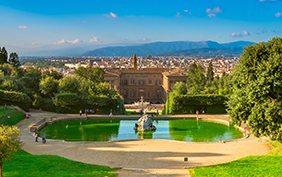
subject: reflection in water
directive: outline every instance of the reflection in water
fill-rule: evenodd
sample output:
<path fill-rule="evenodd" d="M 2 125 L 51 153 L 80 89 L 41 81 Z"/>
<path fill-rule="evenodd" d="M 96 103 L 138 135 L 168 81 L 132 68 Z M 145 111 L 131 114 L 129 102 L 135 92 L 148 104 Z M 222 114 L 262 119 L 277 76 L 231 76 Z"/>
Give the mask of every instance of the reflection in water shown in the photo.
<path fill-rule="evenodd" d="M 185 119 L 163 120 L 153 121 L 157 128 L 157 130 L 152 132 L 139 132 L 134 130 L 133 128 L 137 120 L 120 120 L 112 119 L 114 120 L 106 119 L 93 119 L 89 120 L 79 120 L 67 121 L 55 123 L 51 125 L 45 126 L 40 132 L 41 134 L 46 133 L 47 138 L 54 139 L 59 139 L 63 140 L 65 134 L 68 141 L 104 141 L 117 140 L 140 139 L 168 139 L 181 141 L 194 142 L 215 142 L 219 141 L 219 136 L 221 135 L 223 140 L 228 140 L 241 138 L 243 136 L 242 132 L 241 132 L 232 126 L 228 126 L 223 124 L 207 121 L 192 119 Z"/>
<path fill-rule="evenodd" d="M 149 131 L 143 132 L 139 132 L 136 130 L 135 130 L 138 134 L 138 139 L 153 139 L 153 133 L 156 131 Z"/>

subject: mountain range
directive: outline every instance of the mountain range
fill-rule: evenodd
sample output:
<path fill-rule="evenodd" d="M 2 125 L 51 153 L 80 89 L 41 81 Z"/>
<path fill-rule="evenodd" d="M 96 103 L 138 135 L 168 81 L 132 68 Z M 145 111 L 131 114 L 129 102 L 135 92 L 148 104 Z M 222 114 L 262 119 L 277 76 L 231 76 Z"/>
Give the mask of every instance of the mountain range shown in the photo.
<path fill-rule="evenodd" d="M 126 57 L 132 56 L 134 52 L 139 56 L 145 56 L 149 55 L 156 56 L 182 56 L 180 55 L 189 56 L 201 56 L 205 57 L 210 56 L 217 56 L 222 55 L 239 56 L 242 51 L 243 51 L 243 47 L 248 45 L 252 42 L 248 41 L 239 41 L 227 43 L 220 43 L 213 41 L 201 41 L 197 42 L 191 41 L 176 41 L 172 42 L 157 42 L 142 44 L 119 43 L 115 44 L 106 44 L 84 45 L 64 45 L 66 46 L 54 45 L 44 46 L 32 49 L 33 48 L 22 48 L 10 46 L 6 46 L 9 51 L 15 51 L 21 56 L 79 56 L 77 57 L 86 56 L 107 56 L 111 57 L 115 56 Z"/>
<path fill-rule="evenodd" d="M 203 56 L 201 55 L 208 56 L 209 53 L 211 53 L 213 57 L 215 55 L 224 55 L 226 54 L 234 56 L 238 56 L 243 51 L 243 47 L 248 45 L 252 42 L 248 41 L 240 41 L 220 44 L 220 43 L 212 41 L 201 41 L 197 42 L 187 41 L 177 41 L 175 42 L 159 42 L 149 43 L 141 45 L 130 46 L 126 46 L 106 47 L 97 49 L 84 53 L 83 56 L 107 56 L 111 57 L 116 56 L 132 56 L 134 52 L 139 56 L 153 55 L 153 56 L 157 55 L 162 56 L 178 56 L 182 55 L 189 56 Z"/>

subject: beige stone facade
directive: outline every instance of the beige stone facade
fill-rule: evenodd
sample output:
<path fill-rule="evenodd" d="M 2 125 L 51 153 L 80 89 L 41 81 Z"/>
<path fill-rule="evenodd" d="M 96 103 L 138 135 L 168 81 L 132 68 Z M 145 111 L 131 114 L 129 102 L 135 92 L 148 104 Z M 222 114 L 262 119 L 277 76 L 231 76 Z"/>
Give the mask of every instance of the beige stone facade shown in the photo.
<path fill-rule="evenodd" d="M 187 71 L 184 69 L 155 68 L 113 68 L 111 69 L 106 69 L 105 72 L 104 79 L 110 82 L 110 87 L 114 89 L 119 92 L 119 94 L 123 96 L 124 102 L 129 104 L 140 101 L 141 96 L 143 96 L 144 100 L 150 102 L 154 104 L 158 104 L 165 103 L 167 99 L 169 94 L 172 90 L 173 86 L 176 82 L 184 82 L 186 85 L 187 77 Z"/>

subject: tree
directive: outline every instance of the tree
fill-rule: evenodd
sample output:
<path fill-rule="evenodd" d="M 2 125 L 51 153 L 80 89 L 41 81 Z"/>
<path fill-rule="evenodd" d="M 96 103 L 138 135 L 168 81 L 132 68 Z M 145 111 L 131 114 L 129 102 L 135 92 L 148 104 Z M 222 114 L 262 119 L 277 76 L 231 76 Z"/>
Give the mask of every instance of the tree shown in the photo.
<path fill-rule="evenodd" d="M 182 82 L 176 82 L 174 86 L 173 87 L 173 91 L 175 94 L 176 95 L 182 95 L 186 94 L 187 90 L 187 89 L 184 83 Z"/>
<path fill-rule="evenodd" d="M 200 65 L 197 65 L 196 63 L 193 63 L 190 68 L 188 72 L 187 83 L 187 88 L 188 94 L 198 94 L 202 91 L 204 90 L 205 80 L 204 72 L 204 68 Z"/>
<path fill-rule="evenodd" d="M 17 127 L 13 126 L 7 126 L 1 125 L 3 126 L 0 126 L 0 166 L 0 176 L 3 177 L 3 160 L 9 160 L 12 153 L 16 152 L 20 147 L 21 147 L 22 143 L 20 140 L 20 131 Z"/>
<path fill-rule="evenodd" d="M 207 74 L 207 81 L 213 81 L 214 77 L 213 67 L 212 62 L 210 62 L 208 67 Z"/>
<path fill-rule="evenodd" d="M 103 82 L 104 78 L 104 73 L 105 73 L 103 69 L 98 67 L 89 67 L 83 68 L 85 67 L 79 67 L 79 68 L 74 71 L 74 72 L 76 75 L 92 81 L 95 83 L 98 83 Z"/>
<path fill-rule="evenodd" d="M 59 80 L 63 78 L 63 75 L 62 74 L 57 72 L 58 71 L 50 70 L 52 71 L 47 70 L 42 73 L 42 77 L 44 78 L 49 76 L 55 78 L 53 79 Z"/>
<path fill-rule="evenodd" d="M 2 50 L 1 48 L 0 46 L 0 64 L 8 63 L 7 59 L 8 61 L 8 53 L 5 48 L 6 47 L 2 47 Z"/>
<path fill-rule="evenodd" d="M 48 76 L 44 79 L 44 77 L 40 82 L 39 87 L 42 94 L 43 92 L 43 94 L 48 96 L 49 97 L 54 97 L 54 94 L 57 93 L 58 93 L 58 81 L 52 77 Z"/>
<path fill-rule="evenodd" d="M 59 81 L 59 92 L 62 93 L 74 93 L 78 94 L 80 89 L 80 84 L 79 80 L 75 77 L 66 77 L 60 80 Z"/>
<path fill-rule="evenodd" d="M 233 124 L 239 125 L 243 122 L 250 126 L 255 136 L 259 137 L 264 136 L 268 136 L 273 140 L 282 141 L 282 63 L 282 38 L 276 37 L 266 43 L 264 42 L 258 43 L 244 48 L 244 51 L 240 58 L 239 64 L 235 68 L 232 80 L 233 83 L 232 94 L 228 103 L 228 112 Z"/>
<path fill-rule="evenodd" d="M 9 64 L 15 67 L 15 68 L 19 68 L 17 67 L 21 66 L 20 62 L 18 58 L 18 54 L 14 52 L 12 52 L 11 54 L 10 52 L 9 59 Z"/>

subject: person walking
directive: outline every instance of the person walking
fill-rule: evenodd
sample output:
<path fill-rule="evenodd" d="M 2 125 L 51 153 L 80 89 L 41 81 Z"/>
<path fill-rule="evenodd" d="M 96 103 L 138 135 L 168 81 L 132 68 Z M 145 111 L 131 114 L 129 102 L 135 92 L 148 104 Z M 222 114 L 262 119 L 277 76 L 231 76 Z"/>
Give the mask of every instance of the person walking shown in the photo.
<path fill-rule="evenodd" d="M 156 116 L 158 116 L 158 109 L 156 109 Z"/>
<path fill-rule="evenodd" d="M 110 115 L 108 116 L 112 117 L 113 116 L 112 109 L 110 111 Z"/>
<path fill-rule="evenodd" d="M 38 132 L 36 130 L 35 135 L 35 142 L 38 142 Z"/>
<path fill-rule="evenodd" d="M 44 133 L 42 136 L 42 143 L 46 143 L 46 137 Z"/>
<path fill-rule="evenodd" d="M 82 114 L 82 110 L 79 111 L 80 117 Z"/>

